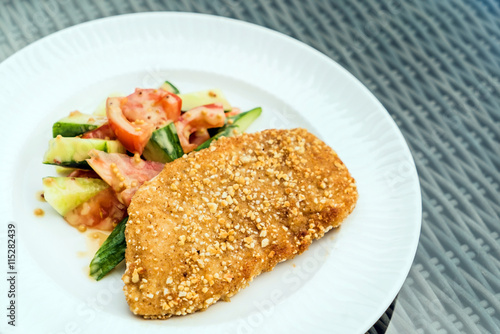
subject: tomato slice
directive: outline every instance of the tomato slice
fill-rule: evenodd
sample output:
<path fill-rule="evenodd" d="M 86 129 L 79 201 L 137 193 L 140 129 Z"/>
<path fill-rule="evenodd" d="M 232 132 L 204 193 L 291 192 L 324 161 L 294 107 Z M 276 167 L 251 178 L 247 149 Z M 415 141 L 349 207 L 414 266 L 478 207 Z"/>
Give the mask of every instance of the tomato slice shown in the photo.
<path fill-rule="evenodd" d="M 105 231 L 111 231 L 127 214 L 127 207 L 118 200 L 114 191 L 109 187 L 100 192 L 89 200 L 81 204 L 66 214 L 64 218 L 69 224 L 77 228 L 83 225 L 83 226 L 97 229 Z"/>
<path fill-rule="evenodd" d="M 87 132 L 82 135 L 82 138 L 91 139 L 99 139 L 112 140 L 116 140 L 117 138 L 111 127 L 109 123 L 106 123 L 101 126 L 93 130 Z"/>
<path fill-rule="evenodd" d="M 165 125 L 171 121 L 177 121 L 181 113 L 182 101 L 179 96 L 162 89 L 143 89 L 137 88 L 134 93 L 123 99 L 121 107 L 123 113 L 128 120 L 132 122 L 135 121 L 144 122 L 153 125 L 157 129 Z"/>
<path fill-rule="evenodd" d="M 142 154 L 143 151 L 151 135 L 154 128 L 151 124 L 146 123 L 139 125 L 130 122 L 124 115 L 121 109 L 122 98 L 108 98 L 107 101 L 106 111 L 109 123 L 113 131 L 116 135 L 118 139 L 124 146 L 130 152 Z"/>
<path fill-rule="evenodd" d="M 107 153 L 95 150 L 89 152 L 90 157 L 87 161 L 94 171 L 107 183 L 111 186 L 116 193 L 119 200 L 128 207 L 132 197 L 138 189 L 140 185 L 156 176 L 163 168 L 164 164 L 158 162 L 141 160 L 138 155 L 131 157 L 125 154 L 113 153 Z"/>
<path fill-rule="evenodd" d="M 207 129 L 224 126 L 226 117 L 224 111 L 222 103 L 215 103 L 196 107 L 184 113 L 175 124 L 181 145 L 185 153 L 187 153 L 193 150 L 206 140 L 210 138 Z"/>
<path fill-rule="evenodd" d="M 177 121 L 181 113 L 182 101 L 178 96 L 162 89 L 141 89 L 137 88 L 133 94 L 123 98 L 108 98 L 106 109 L 107 116 L 112 130 L 123 145 L 131 152 L 142 154 L 143 151 L 153 131 L 163 126 L 172 121 Z"/>

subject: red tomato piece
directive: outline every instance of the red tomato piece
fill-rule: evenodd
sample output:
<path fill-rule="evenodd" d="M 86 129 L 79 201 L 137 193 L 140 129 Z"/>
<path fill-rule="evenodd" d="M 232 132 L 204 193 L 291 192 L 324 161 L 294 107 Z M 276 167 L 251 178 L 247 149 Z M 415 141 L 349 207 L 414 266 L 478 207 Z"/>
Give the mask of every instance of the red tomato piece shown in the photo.
<path fill-rule="evenodd" d="M 148 142 L 154 128 L 151 124 L 146 123 L 139 125 L 130 122 L 124 115 L 121 109 L 122 98 L 108 98 L 107 101 L 106 111 L 109 123 L 113 131 L 116 135 L 118 139 L 124 146 L 130 152 L 142 154 L 144 148 Z"/>
<path fill-rule="evenodd" d="M 143 89 L 137 88 L 134 93 L 123 99 L 121 107 L 124 116 L 131 122 L 135 121 L 144 122 L 153 125 L 157 129 L 165 125 L 171 121 L 177 121 L 181 113 L 182 101 L 178 96 L 162 89 Z"/>
<path fill-rule="evenodd" d="M 218 103 L 214 103 L 197 107 L 190 110 L 181 115 L 178 121 L 175 123 L 181 145 L 185 153 L 187 153 L 193 150 L 203 142 L 210 138 L 207 129 L 211 128 L 222 127 L 225 123 L 225 118 L 226 118 L 222 104 Z"/>
<path fill-rule="evenodd" d="M 116 193 L 119 200 L 128 207 L 132 197 L 138 189 L 140 185 L 156 176 L 163 168 L 164 164 L 158 162 L 142 160 L 137 153 L 133 158 L 125 154 L 113 153 L 107 153 L 95 150 L 91 150 L 88 154 L 92 157 L 86 160 L 94 171 L 107 183 L 111 186 Z"/>
<path fill-rule="evenodd" d="M 174 94 L 161 89 L 141 89 L 137 88 L 133 94 L 123 98 L 108 98 L 106 109 L 107 116 L 112 130 L 123 145 L 131 152 L 142 154 L 143 150 L 147 143 L 153 131 L 163 126 L 172 121 L 177 121 L 181 113 L 182 101 L 178 96 Z"/>
<path fill-rule="evenodd" d="M 117 138 L 111 127 L 109 123 L 106 123 L 101 126 L 93 130 L 87 132 L 82 135 L 82 138 L 91 139 L 99 139 L 112 140 L 116 140 Z"/>
<path fill-rule="evenodd" d="M 82 225 L 86 227 L 93 228 L 105 231 L 111 231 L 127 214 L 127 207 L 118 200 L 116 195 L 110 187 L 104 190 L 103 190 L 89 200 L 83 203 L 74 209 L 67 213 L 64 219 L 71 225 L 78 228 Z"/>

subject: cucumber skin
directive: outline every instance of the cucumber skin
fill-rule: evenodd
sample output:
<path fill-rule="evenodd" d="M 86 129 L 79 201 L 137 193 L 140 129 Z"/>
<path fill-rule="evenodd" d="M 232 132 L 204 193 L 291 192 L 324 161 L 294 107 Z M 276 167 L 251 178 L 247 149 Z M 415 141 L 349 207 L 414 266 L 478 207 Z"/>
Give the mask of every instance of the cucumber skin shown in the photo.
<path fill-rule="evenodd" d="M 90 268 L 90 276 L 98 281 L 101 279 L 121 262 L 125 257 L 126 244 L 125 235 L 125 230 L 128 217 L 126 217 L 116 226 L 108 237 L 104 242 L 96 253 L 89 266 Z"/>
<path fill-rule="evenodd" d="M 170 82 L 169 81 L 165 81 L 160 88 L 165 90 L 171 93 L 175 94 L 179 94 L 180 92 L 178 88 Z"/>
<path fill-rule="evenodd" d="M 232 119 L 233 120 L 233 124 L 231 125 L 237 125 L 239 128 L 240 132 L 244 132 L 261 114 L 262 113 L 262 109 L 261 107 L 257 107 L 248 111 L 238 114 L 237 115 L 228 117 L 228 119 Z"/>
<path fill-rule="evenodd" d="M 216 135 L 210 138 L 196 148 L 195 151 L 198 151 L 209 147 L 212 142 L 219 139 L 221 137 L 230 137 L 235 135 L 235 131 L 241 134 L 250 126 L 250 124 L 258 118 L 262 112 L 262 108 L 258 107 L 242 113 L 227 118 L 233 120 L 233 124 L 226 123 L 219 131 Z"/>
<path fill-rule="evenodd" d="M 79 205 L 85 202 L 103 190 L 110 186 L 102 180 L 96 179 L 65 177 L 47 177 L 42 179 L 45 200 L 61 215 L 64 216 L 70 211 Z"/>
<path fill-rule="evenodd" d="M 164 127 L 154 131 L 143 153 L 144 157 L 148 160 L 167 163 L 183 156 L 184 152 L 180 143 L 175 125 L 173 122 Z"/>
<path fill-rule="evenodd" d="M 44 162 L 44 164 L 48 164 L 53 165 L 70 168 L 84 169 L 88 170 L 91 169 L 91 168 L 85 160 L 84 161 L 76 162 L 68 162 L 54 163 Z"/>
<path fill-rule="evenodd" d="M 231 137 L 235 130 L 238 130 L 238 127 L 233 125 L 229 125 L 231 126 L 225 126 L 214 136 L 210 138 L 198 146 L 194 151 L 199 151 L 203 149 L 208 148 L 211 144 L 213 142 L 217 140 L 222 137 Z"/>
<path fill-rule="evenodd" d="M 104 124 L 107 120 L 107 118 L 102 116 L 91 115 L 80 113 L 78 113 L 61 119 L 53 124 L 52 130 L 53 134 L 53 139 L 59 135 L 63 137 L 75 137 L 80 135 L 84 133 L 95 129 Z"/>
<path fill-rule="evenodd" d="M 65 123 L 67 124 L 56 122 L 53 126 L 53 139 L 59 135 L 66 137 L 73 137 L 78 136 L 92 130 L 96 129 L 99 126 L 91 124 L 73 124 Z"/>

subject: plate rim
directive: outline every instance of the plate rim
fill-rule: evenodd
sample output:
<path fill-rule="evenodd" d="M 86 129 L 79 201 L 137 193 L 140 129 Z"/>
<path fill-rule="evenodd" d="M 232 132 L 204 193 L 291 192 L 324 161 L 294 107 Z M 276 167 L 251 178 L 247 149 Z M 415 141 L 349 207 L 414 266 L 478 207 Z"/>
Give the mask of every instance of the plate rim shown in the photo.
<path fill-rule="evenodd" d="M 412 191 L 418 200 L 414 203 L 417 215 L 414 219 L 415 223 L 414 227 L 417 231 L 412 235 L 414 236 L 410 245 L 405 268 L 402 268 L 396 280 L 397 284 L 392 285 L 391 293 L 386 302 L 382 303 L 377 312 L 373 312 L 374 315 L 365 331 L 371 328 L 390 305 L 396 297 L 398 293 L 402 288 L 412 266 L 419 243 L 420 234 L 422 225 L 422 196 L 418 173 L 416 166 L 415 161 L 407 142 L 398 126 L 387 110 L 383 105 L 375 96 L 362 82 L 346 69 L 334 60 L 322 52 L 307 44 L 285 34 L 275 30 L 249 22 L 237 19 L 209 14 L 189 12 L 180 12 L 156 11 L 152 12 L 130 13 L 105 17 L 81 23 L 65 28 L 43 37 L 23 47 L 5 59 L 0 64 L 0 73 L 10 66 L 16 66 L 14 62 L 17 58 L 21 58 L 31 50 L 45 43 L 49 40 L 65 34 L 69 34 L 74 30 L 78 30 L 90 26 L 105 24 L 110 21 L 117 21 L 130 19 L 130 17 L 140 18 L 157 16 L 160 17 L 178 17 L 205 18 L 217 21 L 225 21 L 234 24 L 242 25 L 249 29 L 260 31 L 263 33 L 272 35 L 276 38 L 283 39 L 297 47 L 301 48 L 322 58 L 338 71 L 342 72 L 344 76 L 349 78 L 356 86 L 356 88 L 363 92 L 369 98 L 371 102 L 378 106 L 383 112 L 385 119 L 390 125 L 402 147 L 404 155 L 407 157 L 415 176 L 411 183 Z"/>

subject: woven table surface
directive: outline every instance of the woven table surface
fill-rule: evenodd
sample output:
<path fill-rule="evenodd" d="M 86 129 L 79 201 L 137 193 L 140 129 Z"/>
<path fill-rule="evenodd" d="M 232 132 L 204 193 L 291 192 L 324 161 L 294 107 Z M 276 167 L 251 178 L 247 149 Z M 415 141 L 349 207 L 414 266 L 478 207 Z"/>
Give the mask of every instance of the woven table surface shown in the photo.
<path fill-rule="evenodd" d="M 268 0 L 246 1 L 227 0 L 203 1 L 110 0 L 100 1 L 54 0 L 33 1 L 25 0 L 0 0 L 0 62 L 27 45 L 51 33 L 76 24 L 108 16 L 145 11 L 180 11 L 204 13 L 234 18 L 264 26 L 291 36 L 319 50 L 343 66 L 368 87 L 387 109 L 400 128 L 414 156 L 421 184 L 423 205 L 423 223 L 418 251 L 407 280 L 395 301 L 368 333 L 500 333 L 500 139 L 500 2 L 492 0 L 414 0 L 360 1 Z"/>

